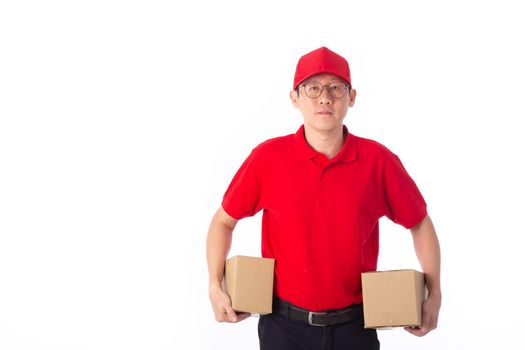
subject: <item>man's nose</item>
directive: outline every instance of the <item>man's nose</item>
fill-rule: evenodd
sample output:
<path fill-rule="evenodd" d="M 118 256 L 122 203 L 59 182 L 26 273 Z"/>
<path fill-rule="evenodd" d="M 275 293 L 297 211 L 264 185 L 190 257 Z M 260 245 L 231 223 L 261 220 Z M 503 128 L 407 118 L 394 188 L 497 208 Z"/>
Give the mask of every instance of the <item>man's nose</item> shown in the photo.
<path fill-rule="evenodd" d="M 322 91 L 320 96 L 319 97 L 319 103 L 324 104 L 331 104 L 333 101 L 333 97 L 329 94 L 327 85 L 325 86 Z"/>

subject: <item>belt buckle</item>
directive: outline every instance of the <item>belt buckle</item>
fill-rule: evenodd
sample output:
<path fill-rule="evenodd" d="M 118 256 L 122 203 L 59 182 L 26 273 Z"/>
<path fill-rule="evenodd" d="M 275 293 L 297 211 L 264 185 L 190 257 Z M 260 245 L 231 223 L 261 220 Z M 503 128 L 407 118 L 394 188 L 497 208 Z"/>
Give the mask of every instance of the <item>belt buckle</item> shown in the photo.
<path fill-rule="evenodd" d="M 318 324 L 314 323 L 312 319 L 313 319 L 313 315 L 324 315 L 329 314 L 326 312 L 309 312 L 308 317 L 308 323 L 313 326 L 325 326 L 321 324 Z"/>

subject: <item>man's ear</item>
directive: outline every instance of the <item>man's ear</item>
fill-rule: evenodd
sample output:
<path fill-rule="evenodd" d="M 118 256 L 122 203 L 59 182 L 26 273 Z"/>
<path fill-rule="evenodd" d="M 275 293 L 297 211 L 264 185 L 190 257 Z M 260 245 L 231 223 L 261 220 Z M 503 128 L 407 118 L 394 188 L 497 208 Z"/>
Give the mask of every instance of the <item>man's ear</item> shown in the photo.
<path fill-rule="evenodd" d="M 292 103 L 295 108 L 298 108 L 298 102 L 299 104 L 297 92 L 296 90 L 291 90 L 290 93 L 290 98 Z"/>
<path fill-rule="evenodd" d="M 354 103 L 355 103 L 356 95 L 356 91 L 355 89 L 351 89 L 349 92 L 349 98 L 350 96 L 349 103 L 349 107 L 353 107 Z"/>

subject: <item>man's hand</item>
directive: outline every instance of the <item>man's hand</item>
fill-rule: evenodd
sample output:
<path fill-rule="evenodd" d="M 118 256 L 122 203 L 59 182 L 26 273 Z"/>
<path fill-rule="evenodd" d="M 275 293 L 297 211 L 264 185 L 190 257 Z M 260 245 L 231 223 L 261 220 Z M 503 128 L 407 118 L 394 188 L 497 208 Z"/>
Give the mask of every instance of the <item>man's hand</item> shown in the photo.
<path fill-rule="evenodd" d="M 419 327 L 405 327 L 405 330 L 412 334 L 420 337 L 425 335 L 436 328 L 438 320 L 439 312 L 441 304 L 441 295 L 433 294 L 435 295 L 429 295 L 428 299 L 425 300 L 423 304 L 422 325 Z"/>
<path fill-rule="evenodd" d="M 219 322 L 225 322 L 234 323 L 239 322 L 249 317 L 251 315 L 248 313 L 241 313 L 237 314 L 233 309 L 231 305 L 231 301 L 228 295 L 224 292 L 220 286 L 215 286 L 210 288 L 209 294 L 216 320 Z"/>

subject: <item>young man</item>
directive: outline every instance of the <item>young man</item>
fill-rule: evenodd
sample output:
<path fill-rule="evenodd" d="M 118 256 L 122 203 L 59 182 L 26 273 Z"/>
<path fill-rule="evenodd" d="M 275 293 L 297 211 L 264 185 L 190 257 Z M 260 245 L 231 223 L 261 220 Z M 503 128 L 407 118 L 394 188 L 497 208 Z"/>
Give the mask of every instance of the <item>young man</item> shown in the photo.
<path fill-rule="evenodd" d="M 218 322 L 239 322 L 249 315 L 234 313 L 228 296 L 221 287 L 224 265 L 231 244 L 232 234 L 237 221 L 263 210 L 262 239 L 262 257 L 275 258 L 275 269 L 273 314 L 262 316 L 259 321 L 259 336 L 261 349 L 379 349 L 376 331 L 363 328 L 361 272 L 374 271 L 377 266 L 379 234 L 378 220 L 383 216 L 411 230 L 416 253 L 426 278 L 429 295 L 423 306 L 423 325 L 419 328 L 406 328 L 412 335 L 423 336 L 436 327 L 441 302 L 439 242 L 422 196 L 397 156 L 380 143 L 352 135 L 343 123 L 349 107 L 355 104 L 356 91 L 352 88 L 348 63 L 344 58 L 323 46 L 303 56 L 298 62 L 290 98 L 294 106 L 299 109 L 304 119 L 304 125 L 294 134 L 269 140 L 257 146 L 238 170 L 224 196 L 222 204 L 212 220 L 207 238 L 207 257 L 209 272 L 209 294 L 215 316 Z"/>

